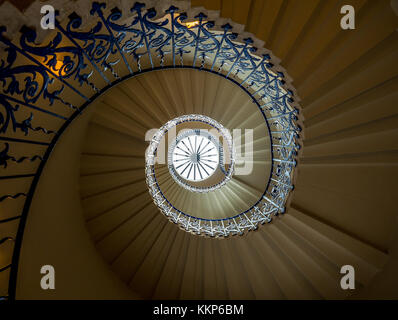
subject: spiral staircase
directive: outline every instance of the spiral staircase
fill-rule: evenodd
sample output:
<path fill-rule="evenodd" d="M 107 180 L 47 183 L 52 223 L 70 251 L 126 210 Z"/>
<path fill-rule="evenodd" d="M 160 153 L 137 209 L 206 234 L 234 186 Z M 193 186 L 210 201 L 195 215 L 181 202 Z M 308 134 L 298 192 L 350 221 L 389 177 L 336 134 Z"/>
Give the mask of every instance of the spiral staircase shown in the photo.
<path fill-rule="evenodd" d="M 26 1 L 0 4 L 0 19 L 7 28 L 1 32 L 0 158 L 0 295 L 8 299 L 332 299 L 398 298 L 398 265 L 397 210 L 395 204 L 398 151 L 397 138 L 398 53 L 396 1 L 350 0 L 356 11 L 356 30 L 340 29 L 340 9 L 346 1 L 221 0 L 155 1 L 107 1 L 105 5 L 83 1 L 52 2 L 59 11 L 55 31 L 41 30 L 35 17 L 42 3 Z M 201 115 L 212 119 L 227 129 L 252 129 L 252 140 L 233 136 L 234 146 L 242 149 L 234 164 L 235 174 L 224 184 L 208 192 L 193 192 L 177 182 L 166 163 L 148 164 L 148 151 L 166 123 L 185 115 Z M 56 290 L 40 289 L 40 267 L 47 263 L 56 269 Z M 355 267 L 355 290 L 342 290 L 340 269 L 344 264 Z M 249 174 L 237 174 L 248 163 L 247 158 L 253 159 Z"/>

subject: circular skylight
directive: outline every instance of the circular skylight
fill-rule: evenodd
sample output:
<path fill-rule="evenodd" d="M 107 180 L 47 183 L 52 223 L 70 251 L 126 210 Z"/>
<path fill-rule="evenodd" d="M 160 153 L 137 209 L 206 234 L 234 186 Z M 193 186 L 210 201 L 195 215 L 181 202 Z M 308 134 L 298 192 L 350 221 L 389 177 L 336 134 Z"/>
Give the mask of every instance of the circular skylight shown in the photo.
<path fill-rule="evenodd" d="M 177 142 L 174 148 L 172 162 L 175 170 L 183 179 L 195 182 L 204 180 L 210 177 L 215 172 L 220 161 L 219 156 L 218 147 L 209 136 L 201 135 L 197 133 L 193 133 L 183 138 Z"/>
<path fill-rule="evenodd" d="M 149 146 L 146 151 L 146 170 L 147 182 L 151 192 L 158 185 L 156 176 L 152 178 L 156 166 L 160 164 L 161 153 L 158 154 L 158 150 L 165 150 L 160 146 L 165 140 L 169 141 L 167 152 L 167 165 L 170 175 L 178 185 L 192 192 L 197 192 L 201 193 L 214 191 L 222 187 L 232 178 L 235 160 L 232 137 L 229 131 L 216 121 L 204 115 L 192 114 L 180 116 L 169 121 L 158 130 L 154 135 Z M 161 197 L 160 193 L 156 192 L 153 194 Z M 191 123 L 194 128 L 189 129 Z"/>

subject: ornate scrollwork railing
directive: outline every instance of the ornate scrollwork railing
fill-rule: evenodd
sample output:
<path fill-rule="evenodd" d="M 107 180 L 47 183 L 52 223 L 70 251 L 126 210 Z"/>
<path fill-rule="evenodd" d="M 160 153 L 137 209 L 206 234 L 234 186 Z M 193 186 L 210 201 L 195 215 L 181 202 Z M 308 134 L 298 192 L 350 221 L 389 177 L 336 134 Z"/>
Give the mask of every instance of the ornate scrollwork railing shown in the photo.
<path fill-rule="evenodd" d="M 2 49 L 0 64 L 0 155 L 1 185 L 0 204 L 5 206 L 7 201 L 24 201 L 22 212 L 7 212 L 7 216 L 0 224 L 20 220 L 11 262 L 0 268 L 0 272 L 10 272 L 8 296 L 14 299 L 19 256 L 24 228 L 35 189 L 46 162 L 58 139 L 66 128 L 99 94 L 123 80 L 145 72 L 167 68 L 193 68 L 206 70 L 230 80 L 247 92 L 257 105 L 267 123 L 272 141 L 272 171 L 267 187 L 258 203 L 236 219 L 216 223 L 198 220 L 176 213 L 173 219 L 191 230 L 213 236 L 242 233 L 243 230 L 256 228 L 257 224 L 270 221 L 272 215 L 283 212 L 290 192 L 292 188 L 301 128 L 299 124 L 297 103 L 293 100 L 293 88 L 286 82 L 282 68 L 271 63 L 272 54 L 266 50 L 254 48 L 257 40 L 233 32 L 233 24 L 220 20 L 210 21 L 203 11 L 193 16 L 180 11 L 177 7 L 171 6 L 162 13 L 139 2 L 132 5 L 129 16 L 117 8 L 109 8 L 103 3 L 94 2 L 91 7 L 89 23 L 85 24 L 80 16 L 73 12 L 65 21 L 56 21 L 56 30 L 49 32 L 46 40 L 41 44 L 36 44 L 36 31 L 25 26 L 14 39 L 7 38 L 5 26 L 0 27 L 0 42 Z M 7 182 L 13 179 L 25 179 L 24 189 L 7 191 Z M 32 154 L 18 154 L 19 145 L 36 147 Z M 28 164 L 33 172 L 20 174 L 10 172 Z M 186 21 L 196 20 L 193 25 L 188 27 Z M 1 239 L 15 238 L 7 235 L 0 235 Z M 0 241 L 0 248 L 8 241 Z"/>

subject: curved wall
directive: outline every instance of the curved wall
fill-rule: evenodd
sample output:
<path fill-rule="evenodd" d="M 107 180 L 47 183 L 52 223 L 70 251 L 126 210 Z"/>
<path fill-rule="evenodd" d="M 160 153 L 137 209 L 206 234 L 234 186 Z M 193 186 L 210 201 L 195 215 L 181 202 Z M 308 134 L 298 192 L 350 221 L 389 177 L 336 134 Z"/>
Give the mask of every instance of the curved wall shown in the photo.
<path fill-rule="evenodd" d="M 78 187 L 82 134 L 84 136 L 93 108 L 91 108 L 70 125 L 59 140 L 46 165 L 38 184 L 27 221 L 20 257 L 16 295 L 16 299 L 125 299 L 138 298 L 116 276 L 107 266 L 96 250 L 85 227 L 80 201 Z M 40 272 L 41 266 L 47 264 L 54 266 L 55 270 L 55 290 L 43 290 L 40 286 L 40 280 L 42 276 Z"/>

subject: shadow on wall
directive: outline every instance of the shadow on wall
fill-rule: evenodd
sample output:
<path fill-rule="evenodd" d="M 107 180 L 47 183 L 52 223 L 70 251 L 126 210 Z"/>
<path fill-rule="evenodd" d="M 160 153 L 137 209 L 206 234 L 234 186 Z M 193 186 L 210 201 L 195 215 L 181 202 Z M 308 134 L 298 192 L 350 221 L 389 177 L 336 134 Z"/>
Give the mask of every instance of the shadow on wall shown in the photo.
<path fill-rule="evenodd" d="M 85 135 L 87 123 L 90 119 L 91 111 L 96 108 L 91 108 L 67 129 L 68 132 L 61 137 L 48 162 L 38 185 L 32 205 L 24 235 L 24 239 L 20 257 L 16 295 L 16 299 L 138 299 L 136 295 L 121 282 L 105 263 L 96 250 L 85 227 L 78 188 L 81 141 L 81 135 Z M 45 263 L 53 266 L 55 270 L 55 290 L 43 290 L 40 286 L 40 269 Z"/>

